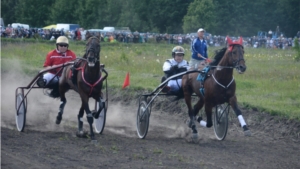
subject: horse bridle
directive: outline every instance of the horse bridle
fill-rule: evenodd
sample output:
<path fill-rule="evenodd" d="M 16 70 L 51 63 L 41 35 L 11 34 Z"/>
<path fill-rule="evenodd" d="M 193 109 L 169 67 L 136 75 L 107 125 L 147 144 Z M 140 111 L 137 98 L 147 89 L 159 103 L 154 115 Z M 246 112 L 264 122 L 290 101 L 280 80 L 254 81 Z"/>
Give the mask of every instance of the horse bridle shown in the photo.
<path fill-rule="evenodd" d="M 237 60 L 233 60 L 234 69 L 235 68 L 237 68 L 239 63 L 240 63 L 240 61 L 244 60 L 245 62 L 244 58 L 241 57 L 243 54 L 241 49 L 239 47 L 238 49 L 238 54 L 239 58 Z M 236 46 L 237 45 L 241 47 L 242 49 L 243 47 L 243 46 L 238 44 L 235 44 L 231 46 Z M 233 57 L 232 54 L 233 56 L 232 52 L 233 53 L 231 50 L 231 57 Z"/>
<path fill-rule="evenodd" d="M 92 52 L 93 52 L 95 57 L 95 61 L 96 63 L 99 59 L 99 52 L 94 51 L 97 49 L 93 48 L 94 44 L 93 46 L 92 44 L 89 48 L 89 49 L 86 50 L 86 55 L 87 57 L 89 53 Z M 91 44 L 92 43 L 93 44 L 94 42 L 94 40 L 98 40 L 98 41 L 100 40 L 96 37 L 90 37 L 92 40 Z M 87 59 L 88 61 L 88 58 Z"/>
<path fill-rule="evenodd" d="M 245 59 L 241 57 L 243 55 L 241 50 L 240 47 L 238 51 L 239 57 L 237 60 L 233 60 L 233 62 L 232 62 L 234 66 L 217 66 L 219 65 L 215 66 L 211 66 L 209 67 L 214 67 L 218 69 L 228 68 L 233 69 L 238 67 L 238 63 L 243 60 Z M 229 46 L 233 48 L 235 45 L 241 46 L 243 49 L 243 46 L 238 44 L 233 44 Z M 232 50 L 231 48 L 230 52 L 230 56 L 233 57 Z"/>

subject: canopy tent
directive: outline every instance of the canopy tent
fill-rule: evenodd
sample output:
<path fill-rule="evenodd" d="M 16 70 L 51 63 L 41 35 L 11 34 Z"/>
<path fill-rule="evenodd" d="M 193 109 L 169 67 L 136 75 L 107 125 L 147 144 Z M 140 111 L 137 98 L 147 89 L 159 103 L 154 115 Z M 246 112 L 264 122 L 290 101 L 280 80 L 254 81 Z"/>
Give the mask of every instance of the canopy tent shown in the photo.
<path fill-rule="evenodd" d="M 42 28 L 45 29 L 52 29 L 52 28 L 56 29 L 56 25 L 49 25 L 45 27 Z"/>

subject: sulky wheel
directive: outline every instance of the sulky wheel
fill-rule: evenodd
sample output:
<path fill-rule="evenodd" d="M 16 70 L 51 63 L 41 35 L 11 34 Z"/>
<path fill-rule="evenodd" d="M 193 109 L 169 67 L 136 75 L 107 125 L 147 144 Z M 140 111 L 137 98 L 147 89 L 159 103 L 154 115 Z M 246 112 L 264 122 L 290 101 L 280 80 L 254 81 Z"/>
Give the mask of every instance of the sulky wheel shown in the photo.
<path fill-rule="evenodd" d="M 96 102 L 99 104 L 97 109 L 97 111 L 101 110 L 98 118 L 94 118 L 94 124 L 95 132 L 99 134 L 102 134 L 103 131 L 105 126 L 106 119 L 107 105 L 107 101 L 104 101 L 106 100 L 99 98 L 100 102 Z"/>
<path fill-rule="evenodd" d="M 226 136 L 228 128 L 228 114 L 226 110 L 229 108 L 227 107 L 226 109 L 225 105 L 217 105 L 217 106 L 213 108 L 213 114 L 214 112 L 213 118 L 213 122 L 214 132 L 218 140 L 224 140 Z"/>
<path fill-rule="evenodd" d="M 23 131 L 24 131 L 26 120 L 26 98 L 24 101 L 24 94 L 22 93 L 18 93 L 16 96 L 16 117 L 15 115 L 16 120 L 16 124 L 18 131 L 22 132 Z"/>
<path fill-rule="evenodd" d="M 147 102 L 145 101 L 141 101 L 137 113 L 137 133 L 139 137 L 139 138 L 144 139 L 146 136 L 148 131 L 149 123 L 150 114 L 151 109 L 148 105 L 148 107 L 146 110 Z"/>

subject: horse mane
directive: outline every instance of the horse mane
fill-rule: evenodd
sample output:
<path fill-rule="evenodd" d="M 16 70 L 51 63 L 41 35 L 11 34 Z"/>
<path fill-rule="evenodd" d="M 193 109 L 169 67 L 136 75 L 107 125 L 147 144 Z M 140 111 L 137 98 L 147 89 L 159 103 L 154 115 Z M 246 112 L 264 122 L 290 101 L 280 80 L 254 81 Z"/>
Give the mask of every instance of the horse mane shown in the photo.
<path fill-rule="evenodd" d="M 211 69 L 212 69 L 216 68 L 214 66 L 217 66 L 220 61 L 223 57 L 227 49 L 227 47 L 224 47 L 224 48 L 216 50 L 215 51 L 215 55 L 213 60 L 209 65 L 214 67 L 211 67 Z"/>

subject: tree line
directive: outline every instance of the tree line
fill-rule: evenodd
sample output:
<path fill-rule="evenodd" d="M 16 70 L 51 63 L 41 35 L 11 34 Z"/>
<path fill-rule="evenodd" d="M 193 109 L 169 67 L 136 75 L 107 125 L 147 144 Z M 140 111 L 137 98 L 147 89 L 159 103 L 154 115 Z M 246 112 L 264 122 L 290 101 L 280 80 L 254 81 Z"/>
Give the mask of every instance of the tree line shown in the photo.
<path fill-rule="evenodd" d="M 172 34 L 196 32 L 199 27 L 205 28 L 209 32 L 215 35 L 248 36 L 256 35 L 258 31 L 275 31 L 276 26 L 280 26 L 280 31 L 289 37 L 294 37 L 300 28 L 300 0 L 254 0 L 250 1 L 232 0 L 124 0 L 27 0 L 1 0 L 1 15 L 6 25 L 12 23 L 23 23 L 28 24 L 32 27 L 43 27 L 51 24 L 62 23 L 76 23 L 85 29 L 96 28 L 100 29 L 105 26 L 128 27 L 133 31 L 145 32 L 168 33 Z"/>

